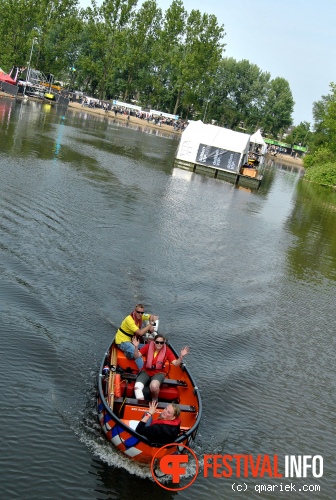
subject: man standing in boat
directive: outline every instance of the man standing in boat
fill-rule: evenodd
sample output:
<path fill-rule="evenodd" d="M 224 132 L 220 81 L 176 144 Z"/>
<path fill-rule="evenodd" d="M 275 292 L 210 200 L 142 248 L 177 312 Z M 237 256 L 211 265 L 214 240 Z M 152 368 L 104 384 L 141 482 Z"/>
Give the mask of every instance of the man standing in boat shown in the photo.
<path fill-rule="evenodd" d="M 116 345 L 123 351 L 128 359 L 136 358 L 134 357 L 135 346 L 132 342 L 132 338 L 135 336 L 141 337 L 147 333 L 154 333 L 154 327 L 152 323 L 158 320 L 158 316 L 150 314 L 144 312 L 144 304 L 136 304 L 134 311 L 123 320 L 116 334 L 115 341 Z M 142 357 L 140 356 L 135 359 L 138 368 L 141 370 L 143 363 Z M 142 326 L 143 321 L 148 321 L 147 326 Z"/>
<path fill-rule="evenodd" d="M 180 366 L 185 355 L 189 354 L 189 347 L 187 346 L 181 349 L 179 357 L 176 359 L 174 354 L 166 344 L 164 335 L 158 334 L 154 340 L 139 349 L 139 340 L 134 337 L 132 342 L 135 347 L 134 356 L 136 363 L 138 359 L 142 359 L 143 354 L 146 358 L 146 363 L 136 380 L 135 387 L 134 386 L 136 400 L 144 400 L 143 387 L 149 385 L 151 396 L 154 401 L 157 401 L 161 385 L 166 375 L 165 370 L 165 364 L 167 360 L 175 366 Z"/>

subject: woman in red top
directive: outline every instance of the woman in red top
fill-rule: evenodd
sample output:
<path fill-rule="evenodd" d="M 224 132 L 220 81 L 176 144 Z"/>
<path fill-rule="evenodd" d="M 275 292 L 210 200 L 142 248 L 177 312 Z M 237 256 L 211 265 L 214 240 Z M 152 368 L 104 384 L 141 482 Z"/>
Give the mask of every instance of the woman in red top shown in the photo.
<path fill-rule="evenodd" d="M 139 400 L 144 400 L 143 390 L 144 386 L 149 384 L 151 395 L 153 400 L 158 400 L 158 395 L 160 390 L 160 386 L 165 378 L 165 362 L 168 361 L 176 366 L 180 366 L 185 355 L 189 353 L 189 347 L 187 346 L 181 349 L 179 357 L 176 359 L 173 353 L 165 343 L 165 337 L 159 333 L 154 340 L 147 344 L 139 350 L 139 341 L 134 337 L 132 341 L 135 347 L 134 358 L 136 359 L 143 355 L 146 357 L 146 361 L 135 383 L 135 397 Z"/>

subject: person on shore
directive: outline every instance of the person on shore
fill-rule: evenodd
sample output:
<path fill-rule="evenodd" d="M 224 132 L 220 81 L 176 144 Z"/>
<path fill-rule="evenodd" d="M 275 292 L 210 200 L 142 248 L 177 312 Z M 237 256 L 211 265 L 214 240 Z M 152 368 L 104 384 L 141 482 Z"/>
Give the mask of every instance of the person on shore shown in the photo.
<path fill-rule="evenodd" d="M 136 400 L 144 400 L 143 388 L 148 384 L 150 389 L 152 400 L 158 400 L 160 387 L 165 377 L 165 366 L 166 360 L 176 366 L 180 366 L 185 355 L 189 354 L 189 347 L 187 346 L 181 349 L 178 359 L 166 344 L 166 340 L 164 336 L 159 333 L 154 340 L 139 349 L 139 341 L 137 338 L 133 338 L 132 342 L 135 348 L 134 353 L 135 360 L 142 359 L 143 354 L 146 358 L 146 362 L 136 380 L 135 387 L 134 386 Z"/>
<path fill-rule="evenodd" d="M 167 405 L 167 406 L 156 420 L 153 420 L 153 417 L 156 412 L 157 406 L 157 402 L 153 401 L 149 405 L 149 409 L 142 418 L 135 429 L 138 433 L 146 437 L 150 442 L 154 443 L 165 444 L 174 443 L 180 432 L 180 426 L 181 422 L 180 418 L 180 407 L 176 404 L 172 403 Z"/>
<path fill-rule="evenodd" d="M 154 333 L 154 328 L 152 323 L 156 321 L 159 317 L 144 312 L 144 305 L 139 303 L 135 307 L 134 311 L 123 320 L 116 334 L 115 343 L 125 354 L 128 359 L 134 359 L 135 345 L 132 341 L 137 338 L 135 336 L 141 337 L 147 333 Z M 144 361 L 138 355 L 135 361 L 139 370 L 141 370 Z M 142 326 L 143 321 L 148 321 L 148 325 Z"/>

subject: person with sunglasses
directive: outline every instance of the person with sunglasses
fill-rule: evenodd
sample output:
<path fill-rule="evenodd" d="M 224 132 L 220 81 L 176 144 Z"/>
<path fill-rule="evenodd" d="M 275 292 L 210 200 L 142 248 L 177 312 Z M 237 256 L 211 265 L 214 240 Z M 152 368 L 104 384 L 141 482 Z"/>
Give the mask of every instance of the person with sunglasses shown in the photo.
<path fill-rule="evenodd" d="M 140 400 L 144 400 L 143 388 L 148 384 L 150 390 L 152 399 L 157 402 L 161 384 L 165 377 L 165 366 L 166 360 L 176 366 L 180 366 L 185 355 L 189 354 L 189 347 L 186 346 L 181 349 L 178 359 L 166 344 L 164 335 L 158 334 L 154 340 L 139 349 L 139 340 L 134 337 L 132 341 L 135 348 L 134 354 L 135 362 L 144 355 L 146 358 L 146 362 L 136 380 L 134 389 L 136 399 Z"/>
<path fill-rule="evenodd" d="M 147 333 L 154 333 L 154 328 L 152 323 L 158 320 L 158 316 L 150 314 L 144 312 L 144 305 L 140 303 L 135 306 L 135 310 L 123 320 L 116 334 L 115 343 L 125 354 L 128 359 L 133 359 L 134 355 L 135 347 L 131 340 L 136 336 L 141 337 Z M 135 361 L 140 371 L 143 365 L 143 361 L 141 357 L 137 357 Z M 148 321 L 147 325 L 143 326 L 143 321 Z"/>

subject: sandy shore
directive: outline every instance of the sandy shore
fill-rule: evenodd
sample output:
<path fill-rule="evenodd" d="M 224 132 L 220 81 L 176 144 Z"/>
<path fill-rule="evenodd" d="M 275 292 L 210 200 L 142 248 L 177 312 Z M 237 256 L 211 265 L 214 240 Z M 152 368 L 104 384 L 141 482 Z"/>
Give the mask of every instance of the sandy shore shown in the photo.
<path fill-rule="evenodd" d="M 87 114 L 99 115 L 103 117 L 112 119 L 128 125 L 133 128 L 138 128 L 143 130 L 150 129 L 156 129 L 158 135 L 172 135 L 178 139 L 181 135 L 181 131 L 175 131 L 172 126 L 165 125 L 163 124 L 160 126 L 152 122 L 148 122 L 132 116 L 127 121 L 127 115 L 117 114 L 115 117 L 114 112 L 110 111 L 107 112 L 102 109 L 98 108 L 90 108 L 86 106 L 84 108 L 80 103 L 70 102 L 68 107 L 79 112 Z M 15 99 L 15 96 L 10 95 L 0 91 L 0 97 L 4 97 L 11 98 Z"/>
<path fill-rule="evenodd" d="M 150 128 L 157 129 L 158 131 L 176 135 L 177 139 L 182 133 L 174 130 L 172 126 L 162 124 L 161 126 L 157 125 L 152 122 L 148 122 L 145 120 L 132 116 L 127 120 L 128 116 L 120 114 L 115 115 L 113 111 L 106 112 L 105 110 L 98 108 L 91 108 L 87 106 L 83 107 L 80 103 L 70 102 L 68 107 L 83 112 L 92 114 L 99 115 L 127 123 L 131 126 L 137 126 L 145 128 Z"/>
<path fill-rule="evenodd" d="M 303 167 L 303 160 L 300 158 L 294 158 L 289 155 L 285 155 L 279 154 L 277 156 L 273 156 L 269 154 L 266 154 L 266 159 L 269 160 L 274 160 L 274 162 L 277 162 L 300 167 Z"/>

